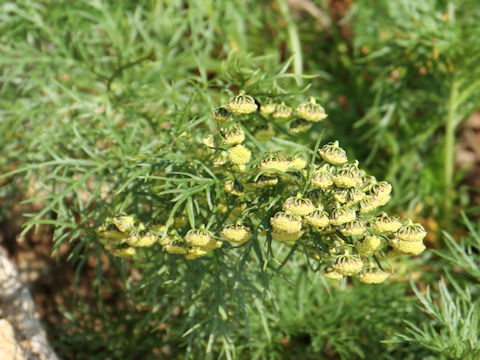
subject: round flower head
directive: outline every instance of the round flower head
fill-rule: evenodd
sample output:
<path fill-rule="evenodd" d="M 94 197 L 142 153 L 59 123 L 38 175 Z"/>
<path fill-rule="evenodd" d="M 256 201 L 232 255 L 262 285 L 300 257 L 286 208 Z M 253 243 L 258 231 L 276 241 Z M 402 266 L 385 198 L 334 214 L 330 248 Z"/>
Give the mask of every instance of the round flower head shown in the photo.
<path fill-rule="evenodd" d="M 322 275 L 326 278 L 334 280 L 339 280 L 343 278 L 343 275 L 339 273 L 332 268 L 328 268 Z"/>
<path fill-rule="evenodd" d="M 343 235 L 348 236 L 358 236 L 363 234 L 367 231 L 366 226 L 364 222 L 360 220 L 354 220 L 352 221 L 347 223 L 343 225 L 343 226 L 340 230 Z"/>
<path fill-rule="evenodd" d="M 314 97 L 310 98 L 310 102 L 306 102 L 301 104 L 297 106 L 296 111 L 299 117 L 305 120 L 313 122 L 318 122 L 324 120 L 327 116 L 323 107 L 317 104 L 316 103 Z"/>
<path fill-rule="evenodd" d="M 380 206 L 378 198 L 373 196 L 369 196 L 360 201 L 360 213 L 367 213 L 375 210 Z"/>
<path fill-rule="evenodd" d="M 278 106 L 279 105 L 271 102 L 268 102 L 263 104 L 260 107 L 260 112 L 263 116 L 267 116 L 273 114 Z"/>
<path fill-rule="evenodd" d="M 235 196 L 240 196 L 244 194 L 244 193 L 237 183 L 234 181 L 230 180 L 225 183 L 224 188 L 226 192 Z"/>
<path fill-rule="evenodd" d="M 356 276 L 362 283 L 375 284 L 379 284 L 386 280 L 388 278 L 389 274 L 383 271 L 376 268 L 371 268 L 363 271 Z"/>
<path fill-rule="evenodd" d="M 337 187 L 345 188 L 349 188 L 356 187 L 358 183 L 358 177 L 356 177 L 353 173 L 346 169 L 341 169 L 340 168 L 334 178 L 334 182 Z"/>
<path fill-rule="evenodd" d="M 382 240 L 380 237 L 373 235 L 367 235 L 359 241 L 357 241 L 355 245 L 357 252 L 361 255 L 367 256 L 370 255 L 377 253 L 382 247 Z"/>
<path fill-rule="evenodd" d="M 392 189 L 392 185 L 384 181 L 382 181 L 373 185 L 370 191 L 376 196 L 379 198 L 390 198 L 390 196 Z"/>
<path fill-rule="evenodd" d="M 198 258 L 202 257 L 207 254 L 207 251 L 203 249 L 199 248 L 192 248 L 188 250 L 189 251 L 185 254 L 185 258 L 189 260 L 194 260 Z"/>
<path fill-rule="evenodd" d="M 242 115 L 251 113 L 257 110 L 257 105 L 253 97 L 244 93 L 245 92 L 240 92 L 239 94 L 231 98 L 228 103 L 224 106 L 226 110 L 234 114 Z"/>
<path fill-rule="evenodd" d="M 190 229 L 185 236 L 185 242 L 190 246 L 197 247 L 201 247 L 207 245 L 213 238 L 211 234 L 208 231 L 199 229 Z"/>
<path fill-rule="evenodd" d="M 327 213 L 324 211 L 317 209 L 311 213 L 306 216 L 305 217 L 306 222 L 310 225 L 316 228 L 324 228 L 329 225 L 330 220 Z"/>
<path fill-rule="evenodd" d="M 422 225 L 415 223 L 409 222 L 408 224 L 401 227 L 396 233 L 396 237 L 401 240 L 404 241 L 414 242 L 418 242 L 422 241 L 425 237 L 426 236 L 426 232 Z"/>
<path fill-rule="evenodd" d="M 217 249 L 221 247 L 223 243 L 221 241 L 217 241 L 213 239 L 211 239 L 206 245 L 201 247 L 201 249 L 206 250 L 204 251 L 209 251 Z"/>
<path fill-rule="evenodd" d="M 270 126 L 262 126 L 264 127 L 260 127 L 255 130 L 254 135 L 255 138 L 260 141 L 267 141 L 271 139 L 275 134 L 275 133 L 274 129 Z"/>
<path fill-rule="evenodd" d="M 123 246 L 112 250 L 112 255 L 116 257 L 121 257 L 123 258 L 130 257 L 134 256 L 136 252 L 135 248 L 127 246 Z"/>
<path fill-rule="evenodd" d="M 296 120 L 290 124 L 289 131 L 294 134 L 304 133 L 305 132 L 309 130 L 312 126 L 312 124 L 304 120 L 298 119 Z"/>
<path fill-rule="evenodd" d="M 365 193 L 359 189 L 357 188 L 350 188 L 346 189 L 337 189 L 334 194 L 334 198 L 339 202 L 348 205 L 352 205 L 360 201 L 365 198 Z"/>
<path fill-rule="evenodd" d="M 251 238 L 251 233 L 248 227 L 241 225 L 229 225 L 224 228 L 220 233 L 220 235 L 226 239 L 227 241 L 237 243 L 243 243 L 247 241 Z"/>
<path fill-rule="evenodd" d="M 360 272 L 363 267 L 363 263 L 361 259 L 357 256 L 351 255 L 343 255 L 338 257 L 332 267 L 337 272 L 343 275 L 351 276 L 356 274 Z"/>
<path fill-rule="evenodd" d="M 354 220 L 356 217 L 356 213 L 354 208 L 341 206 L 333 210 L 333 211 L 331 215 L 330 223 L 337 226 L 340 225 L 347 223 Z"/>
<path fill-rule="evenodd" d="M 273 154 L 269 154 L 258 166 L 258 170 L 261 171 L 272 169 L 278 170 L 282 172 L 286 172 L 290 166 L 290 162 L 286 160 L 282 157 L 278 155 Z M 273 172 L 266 172 L 262 175 L 269 176 L 276 176 L 277 174 Z"/>
<path fill-rule="evenodd" d="M 277 184 L 278 183 L 278 179 L 274 177 L 270 177 L 260 176 L 255 183 L 255 186 L 258 188 L 263 188 L 273 186 Z"/>
<path fill-rule="evenodd" d="M 152 246 L 156 241 L 157 243 L 157 238 L 154 234 L 149 231 L 140 231 L 142 232 L 134 233 L 130 234 L 126 240 L 127 244 L 133 247 L 147 247 Z"/>
<path fill-rule="evenodd" d="M 180 241 L 174 241 L 165 246 L 166 251 L 171 254 L 178 254 L 183 255 L 187 254 L 188 250 L 189 250 L 185 243 Z"/>
<path fill-rule="evenodd" d="M 379 233 L 384 234 L 388 234 L 396 231 L 402 226 L 400 221 L 395 217 L 389 216 L 385 213 L 383 212 L 380 214 L 374 219 L 373 224 L 373 230 Z"/>
<path fill-rule="evenodd" d="M 230 113 L 224 108 L 223 107 L 219 107 L 219 108 L 214 109 L 211 116 L 214 121 L 218 123 L 225 123 L 229 121 L 230 121 L 231 117 Z"/>
<path fill-rule="evenodd" d="M 311 180 L 311 183 L 313 187 L 319 188 L 324 190 L 327 189 L 333 185 L 333 177 L 328 171 L 321 169 L 313 172 Z"/>
<path fill-rule="evenodd" d="M 134 216 L 130 216 L 124 215 L 126 216 L 118 216 L 113 219 L 113 221 L 118 229 L 122 232 L 129 232 L 133 230 L 135 226 L 135 218 Z"/>
<path fill-rule="evenodd" d="M 298 170 L 302 170 L 306 167 L 307 163 L 308 162 L 304 159 L 300 157 L 295 157 L 290 161 L 290 165 L 289 166 Z"/>
<path fill-rule="evenodd" d="M 240 126 L 236 125 L 234 125 L 227 128 L 224 132 L 222 142 L 224 145 L 233 146 L 231 145 L 236 145 L 242 143 L 245 139 L 245 134 L 243 130 Z"/>
<path fill-rule="evenodd" d="M 315 210 L 315 208 L 311 200 L 307 199 L 299 198 L 290 197 L 292 198 L 289 198 L 284 202 L 282 207 L 284 211 L 290 211 L 292 214 L 300 216 L 304 216 L 309 214 Z"/>
<path fill-rule="evenodd" d="M 96 231 L 102 238 L 110 240 L 120 240 L 126 238 L 128 234 L 120 231 L 118 229 L 111 219 L 108 219 L 105 223 L 100 226 Z"/>
<path fill-rule="evenodd" d="M 345 163 L 348 161 L 346 153 L 341 147 L 339 147 L 338 141 L 333 142 L 335 143 L 330 143 L 325 145 L 320 149 L 318 151 L 321 157 L 326 161 L 331 164 L 336 165 L 340 165 Z"/>
<path fill-rule="evenodd" d="M 280 119 L 290 118 L 292 113 L 292 109 L 286 105 L 283 102 L 277 106 L 274 113 L 272 114 L 273 118 Z"/>
<path fill-rule="evenodd" d="M 422 241 L 407 241 L 396 238 L 396 239 L 391 240 L 391 244 L 392 248 L 397 250 L 404 254 L 417 255 L 424 251 L 426 247 L 424 245 Z"/>
<path fill-rule="evenodd" d="M 301 231 L 294 232 L 292 233 L 280 231 L 276 229 L 274 229 L 271 234 L 273 239 L 277 241 L 283 242 L 294 241 L 298 240 L 303 234 L 303 232 Z"/>
<path fill-rule="evenodd" d="M 300 219 L 290 214 L 282 212 L 278 212 L 270 219 L 270 223 L 272 227 L 276 230 L 280 232 L 293 233 L 300 232 L 302 225 L 302 223 Z"/>
<path fill-rule="evenodd" d="M 362 175 L 363 190 L 366 191 L 370 191 L 377 182 L 376 178 L 374 176 L 370 176 L 364 175 L 363 177 Z"/>
<path fill-rule="evenodd" d="M 251 152 L 249 149 L 242 145 L 236 145 L 228 150 L 228 159 L 229 159 L 231 163 L 238 165 L 245 164 L 249 162 L 251 157 Z"/>

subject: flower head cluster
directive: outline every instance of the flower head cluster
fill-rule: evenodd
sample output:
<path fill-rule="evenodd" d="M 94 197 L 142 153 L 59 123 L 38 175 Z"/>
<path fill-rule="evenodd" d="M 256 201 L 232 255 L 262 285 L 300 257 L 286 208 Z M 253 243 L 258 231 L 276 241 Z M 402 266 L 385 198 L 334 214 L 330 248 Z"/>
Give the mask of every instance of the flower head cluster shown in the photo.
<path fill-rule="evenodd" d="M 331 279 L 340 279 L 346 276 L 354 276 L 363 283 L 378 284 L 390 275 L 382 269 L 383 255 L 390 250 L 405 254 L 416 255 L 424 250 L 423 239 L 426 233 L 421 225 L 399 219 L 380 210 L 391 199 L 392 185 L 367 175 L 358 162 L 349 160 L 346 152 L 337 141 L 330 142 L 311 152 L 304 148 L 293 152 L 282 138 L 308 131 L 315 131 L 327 117 L 326 110 L 313 99 L 305 102 L 289 103 L 289 96 L 277 95 L 256 97 L 241 91 L 211 113 L 211 118 L 203 126 L 211 131 L 188 156 L 198 158 L 190 160 L 187 169 L 195 169 L 187 178 L 184 171 L 166 171 L 164 178 L 182 176 L 177 185 L 162 193 L 163 204 L 171 204 L 184 198 L 176 194 L 181 186 L 194 196 L 179 207 L 172 207 L 178 212 L 167 217 L 175 216 L 173 223 L 145 226 L 131 216 L 121 216 L 108 220 L 97 230 L 103 244 L 117 256 L 132 256 L 139 247 L 161 246 L 167 253 L 181 255 L 190 260 L 202 257 L 224 245 L 225 251 L 263 240 L 268 243 L 280 242 L 300 250 L 305 254 L 327 265 L 324 275 Z M 257 250 L 262 242 L 255 245 Z M 186 213 L 191 221 L 186 221 Z M 192 229 L 190 223 L 197 224 Z"/>

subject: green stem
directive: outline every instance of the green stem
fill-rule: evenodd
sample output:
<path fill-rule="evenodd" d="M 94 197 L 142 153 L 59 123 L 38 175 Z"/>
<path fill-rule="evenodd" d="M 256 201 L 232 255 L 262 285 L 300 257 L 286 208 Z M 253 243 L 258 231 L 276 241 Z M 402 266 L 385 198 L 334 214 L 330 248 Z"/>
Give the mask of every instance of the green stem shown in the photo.
<path fill-rule="evenodd" d="M 303 63 L 301 47 L 300 40 L 297 29 L 296 25 L 291 16 L 290 10 L 285 0 L 277 0 L 278 5 L 281 13 L 285 20 L 287 24 L 287 29 L 289 37 L 289 45 L 293 55 L 293 61 L 294 73 L 297 75 L 302 75 L 303 71 Z"/>
<path fill-rule="evenodd" d="M 453 196 L 452 191 L 454 171 L 455 151 L 454 147 L 455 145 L 455 134 L 457 114 L 457 100 L 458 92 L 456 79 L 453 78 L 450 89 L 450 93 L 448 103 L 448 110 L 446 122 L 445 140 L 444 169 L 444 184 L 443 215 L 443 219 L 447 232 L 450 226 L 452 218 L 451 213 Z"/>

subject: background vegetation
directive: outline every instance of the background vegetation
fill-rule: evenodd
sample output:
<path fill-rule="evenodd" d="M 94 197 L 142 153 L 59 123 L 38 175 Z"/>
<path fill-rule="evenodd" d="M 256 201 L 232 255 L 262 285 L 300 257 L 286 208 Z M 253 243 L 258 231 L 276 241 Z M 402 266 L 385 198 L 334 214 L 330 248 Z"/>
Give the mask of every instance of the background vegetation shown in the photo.
<path fill-rule="evenodd" d="M 52 342 L 61 357 L 75 359 L 203 358 L 308 359 L 475 359 L 479 357 L 479 324 L 480 236 L 478 190 L 468 179 L 469 172 L 479 176 L 479 160 L 468 168 L 456 162 L 463 127 L 480 106 L 480 7 L 476 0 L 434 1 L 343 0 L 211 1 L 89 1 L 19 0 L 0 3 L 0 157 L 2 219 L 9 222 L 11 209 L 23 201 L 25 218 L 23 235 L 44 228 L 57 256 L 68 243 L 68 260 L 76 269 L 72 282 L 83 285 L 85 291 L 66 293 L 55 320 L 45 315 Z M 224 272 L 211 273 L 208 264 L 168 260 L 162 257 L 136 259 L 134 264 L 109 257 L 95 240 L 92 228 L 100 224 L 102 211 L 119 211 L 136 200 L 146 176 L 171 159 L 183 160 L 209 130 L 211 110 L 239 88 L 276 89 L 287 94 L 307 93 L 320 98 L 330 118 L 314 128 L 299 142 L 313 145 L 323 129 L 325 142 L 336 138 L 369 172 L 394 184 L 394 192 L 389 211 L 415 218 L 428 228 L 430 249 L 417 258 L 395 260 L 398 271 L 390 282 L 374 287 L 356 283 L 331 283 L 310 270 L 303 259 L 294 257 L 280 271 L 266 270 L 254 262 L 246 262 L 240 280 L 231 288 L 229 275 L 238 271 L 235 260 L 222 264 Z M 154 272 L 145 271 L 150 260 L 159 262 Z M 284 258 L 289 250 L 279 250 L 278 260 Z"/>

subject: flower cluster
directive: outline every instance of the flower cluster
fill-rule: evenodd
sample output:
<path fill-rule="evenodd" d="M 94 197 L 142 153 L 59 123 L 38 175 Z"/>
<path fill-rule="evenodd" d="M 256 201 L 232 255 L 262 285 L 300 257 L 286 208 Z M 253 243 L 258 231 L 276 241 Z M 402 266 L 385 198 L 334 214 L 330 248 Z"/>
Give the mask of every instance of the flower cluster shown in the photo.
<path fill-rule="evenodd" d="M 295 106 L 288 105 L 285 101 L 275 102 L 276 96 L 255 98 L 242 92 L 222 106 L 213 110 L 211 117 L 215 126 L 213 133 L 202 139 L 203 146 L 194 156 L 199 156 L 222 185 L 215 190 L 217 220 L 215 225 L 205 217 L 201 227 L 191 228 L 181 210 L 171 224 L 152 225 L 148 228 L 131 216 L 120 216 L 106 221 L 98 230 L 105 247 L 117 256 L 133 256 L 137 247 L 146 247 L 158 243 L 169 253 L 182 255 L 191 260 L 204 256 L 223 246 L 223 241 L 239 246 L 250 241 L 276 241 L 290 246 L 294 244 L 306 254 L 320 262 L 325 277 L 335 279 L 355 275 L 361 282 L 377 284 L 385 280 L 390 274 L 382 269 L 387 253 L 417 255 L 425 249 L 422 241 L 426 234 L 422 226 L 409 221 L 403 221 L 380 210 L 391 199 L 392 185 L 368 175 L 359 166 L 358 161 L 349 162 L 348 156 L 336 140 L 309 154 L 291 152 L 288 157 L 275 140 L 309 131 L 313 125 L 327 118 L 325 110 L 312 98 Z M 213 206 L 204 193 L 196 198 L 198 204 L 209 204 L 209 210 Z M 194 223 L 201 224 L 200 216 Z"/>

